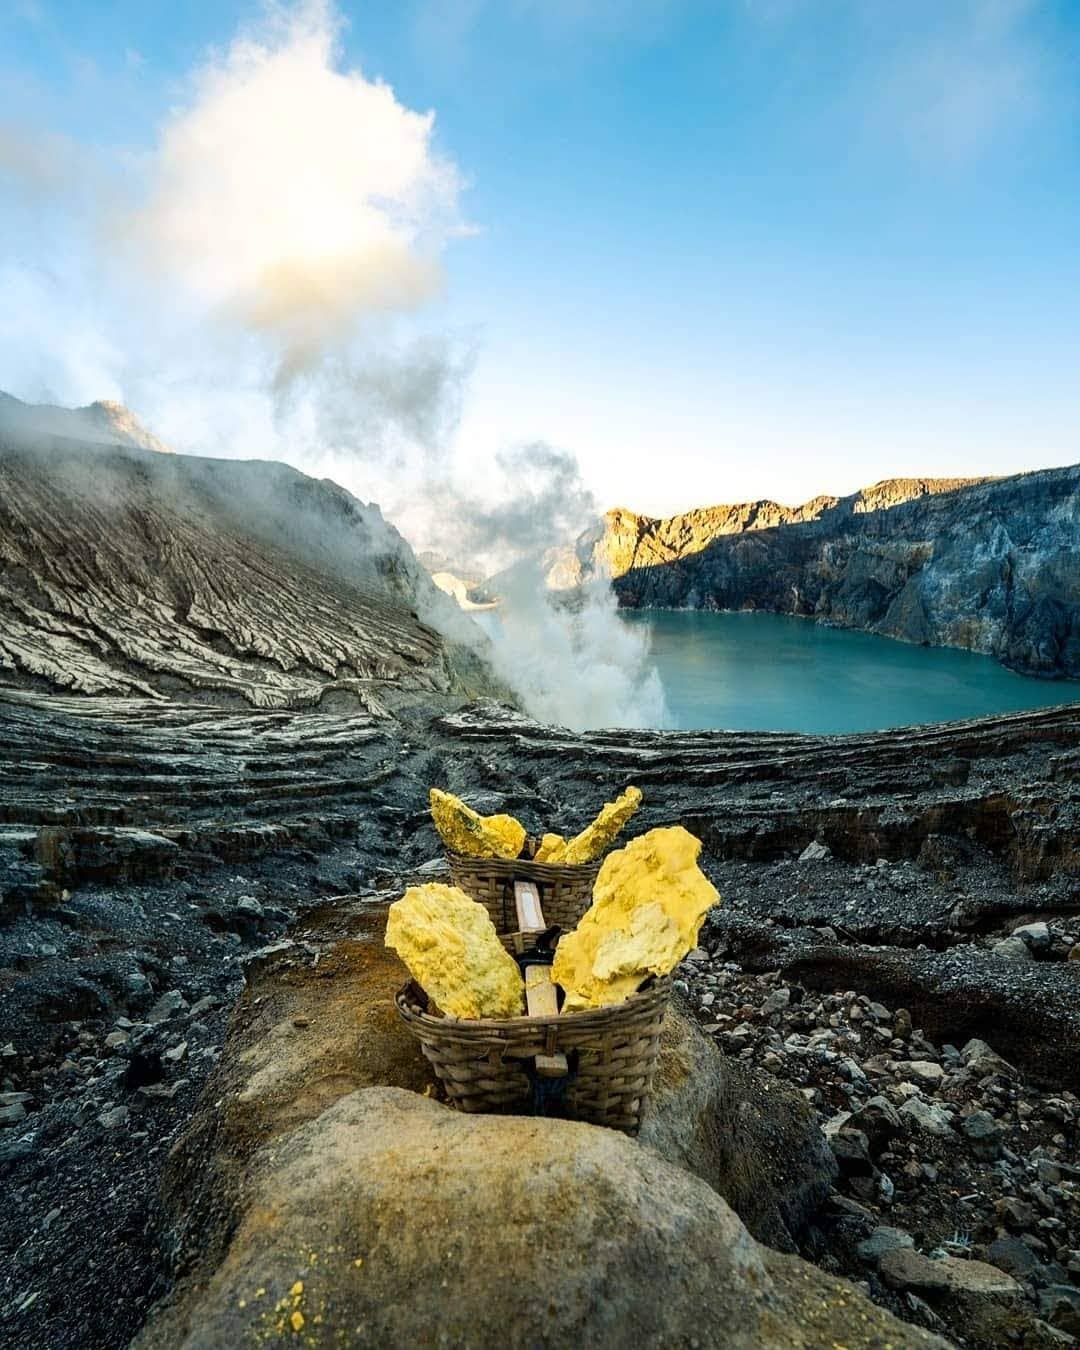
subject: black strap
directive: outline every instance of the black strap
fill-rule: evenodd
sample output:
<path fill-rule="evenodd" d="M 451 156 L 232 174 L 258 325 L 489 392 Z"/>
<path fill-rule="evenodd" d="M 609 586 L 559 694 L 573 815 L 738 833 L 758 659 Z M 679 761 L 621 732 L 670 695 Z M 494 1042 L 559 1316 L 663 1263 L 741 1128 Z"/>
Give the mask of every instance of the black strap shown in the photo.
<path fill-rule="evenodd" d="M 522 1068 L 530 1082 L 532 1091 L 532 1115 L 540 1117 L 561 1115 L 566 1092 L 576 1080 L 578 1068 L 578 1051 L 574 1050 L 567 1055 L 568 1073 L 559 1077 L 546 1077 L 538 1074 L 533 1060 L 522 1060 Z"/>

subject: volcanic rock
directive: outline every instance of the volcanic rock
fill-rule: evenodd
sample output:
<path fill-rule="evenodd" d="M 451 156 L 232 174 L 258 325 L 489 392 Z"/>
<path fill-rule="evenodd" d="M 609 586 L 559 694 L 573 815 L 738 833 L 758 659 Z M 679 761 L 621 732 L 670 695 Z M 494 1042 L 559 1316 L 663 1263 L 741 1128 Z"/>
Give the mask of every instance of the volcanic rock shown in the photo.
<path fill-rule="evenodd" d="M 857 1252 L 860 1258 L 868 1262 L 877 1263 L 883 1255 L 890 1251 L 914 1247 L 914 1239 L 909 1233 L 894 1227 L 882 1226 L 874 1229 L 869 1236 L 858 1245 Z"/>
<path fill-rule="evenodd" d="M 948 1136 L 953 1133 L 951 1119 L 948 1113 L 940 1106 L 926 1102 L 918 1097 L 913 1097 L 901 1106 L 898 1113 L 901 1119 L 912 1122 L 917 1128 L 938 1136 Z"/>
<path fill-rule="evenodd" d="M 725 1198 L 758 1239 L 788 1252 L 826 1198 L 837 1170 L 834 1158 L 806 1103 L 799 1095 L 781 1087 L 771 1075 L 754 1072 L 718 1053 L 677 1005 L 664 1020 L 653 1098 L 646 1107 L 638 1140 L 706 1181 Z"/>
<path fill-rule="evenodd" d="M 967 1139 L 975 1156 L 986 1161 L 992 1161 L 1001 1155 L 1001 1141 L 1003 1132 L 997 1121 L 986 1110 L 978 1110 L 965 1117 L 962 1126 L 962 1132 Z"/>
<path fill-rule="evenodd" d="M 909 1248 L 897 1247 L 881 1255 L 879 1269 L 886 1282 L 895 1287 L 934 1294 L 946 1294 L 959 1298 L 1014 1301 L 1021 1296 L 1021 1287 L 1011 1276 L 987 1263 L 944 1256 L 937 1259 L 931 1259 Z"/>
<path fill-rule="evenodd" d="M 426 1341 L 435 1327 L 446 1344 L 486 1347 L 540 1343 L 620 1347 L 632 1342 L 758 1347 L 767 1344 L 870 1346 L 879 1337 L 901 1347 L 942 1343 L 892 1320 L 845 1284 L 757 1245 L 722 1199 L 703 1182 L 615 1132 L 557 1120 L 463 1116 L 401 1089 L 373 1088 L 349 1094 L 254 1158 L 240 1201 L 241 1218 L 223 1264 L 207 1283 L 153 1319 L 135 1344 L 141 1347 L 226 1346 L 302 1329 L 307 1344 L 404 1345 Z M 438 1279 L 432 1279 L 433 1252 L 437 1251 Z"/>
<path fill-rule="evenodd" d="M 13 683 L 93 694 L 122 694 L 161 699 L 170 694 L 209 691 L 218 699 L 265 707 L 311 706 L 336 696 L 354 707 L 386 712 L 385 693 L 493 692 L 499 687 L 482 664 L 459 644 L 484 645 L 484 639 L 417 562 L 410 548 L 377 511 L 326 480 L 312 480 L 285 465 L 159 454 L 135 434 L 83 435 L 84 416 L 56 427 L 55 409 L 42 412 L 0 395 L 0 671 Z"/>
<path fill-rule="evenodd" d="M 991 953 L 996 958 L 1009 961 L 1022 962 L 1033 959 L 1028 945 L 1019 937 L 1015 935 L 1008 938 L 1003 939 L 992 946 Z"/>
<path fill-rule="evenodd" d="M 704 509 L 661 520 L 621 510 L 609 512 L 600 526 L 580 537 L 576 547 L 577 575 L 612 575 L 620 603 L 628 607 L 750 609 L 805 615 L 840 627 L 858 628 L 914 642 L 959 647 L 989 653 L 1016 669 L 1047 675 L 1080 677 L 1080 579 L 1076 530 L 1080 512 L 1080 465 L 992 480 L 888 480 L 844 498 L 822 497 L 792 509 L 768 501 Z M 498 592 L 497 578 L 487 588 Z"/>
<path fill-rule="evenodd" d="M 295 946 L 281 949 L 249 978 L 229 1041 L 214 1076 L 210 1104 L 196 1116 L 169 1164 L 165 1193 L 170 1208 L 169 1245 L 192 1260 L 207 1261 L 218 1249 L 228 1208 L 223 1198 L 235 1192 L 253 1147 L 313 1117 L 347 1093 L 373 1085 L 398 1086 L 429 1095 L 437 1088 L 430 1067 L 398 1016 L 392 1000 L 408 976 L 397 956 L 383 947 L 383 906 L 330 907 L 307 921 L 305 931 L 320 944 L 317 965 L 297 957 Z M 642 1126 L 641 1141 L 679 1166 L 695 1172 L 734 1206 L 757 1237 L 788 1249 L 827 1194 L 836 1168 L 808 1107 L 799 1095 L 728 1061 L 673 1007 L 665 1019 L 655 1095 Z"/>

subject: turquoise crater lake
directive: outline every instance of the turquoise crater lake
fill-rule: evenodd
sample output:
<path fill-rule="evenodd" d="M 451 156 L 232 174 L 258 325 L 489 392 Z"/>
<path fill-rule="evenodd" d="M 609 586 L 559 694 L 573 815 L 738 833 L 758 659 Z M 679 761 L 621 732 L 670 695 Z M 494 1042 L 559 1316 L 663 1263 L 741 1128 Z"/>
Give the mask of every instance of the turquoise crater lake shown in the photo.
<path fill-rule="evenodd" d="M 725 613 L 690 611 L 621 611 L 626 624 L 648 628 L 653 659 L 662 681 L 674 727 L 684 729 L 776 730 L 822 734 L 867 731 L 903 725 L 954 720 L 1080 701 L 1080 681 L 1043 681 L 1014 674 L 989 657 L 956 650 L 919 647 L 868 634 L 824 627 L 806 619 L 763 613 Z"/>

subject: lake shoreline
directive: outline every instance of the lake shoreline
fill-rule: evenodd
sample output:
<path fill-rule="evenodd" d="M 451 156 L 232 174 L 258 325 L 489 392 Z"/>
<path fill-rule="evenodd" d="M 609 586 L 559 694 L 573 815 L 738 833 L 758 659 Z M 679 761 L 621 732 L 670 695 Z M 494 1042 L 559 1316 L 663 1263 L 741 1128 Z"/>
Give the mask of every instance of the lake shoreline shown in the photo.
<path fill-rule="evenodd" d="M 916 648 L 965 652 L 977 656 L 987 656 L 1004 669 L 1027 680 L 1080 686 L 1080 679 L 1060 671 L 1045 671 L 1025 670 L 1002 661 L 992 653 L 952 644 L 916 640 L 899 635 L 845 625 L 825 616 L 751 607 L 738 608 L 706 606 L 666 606 L 656 605 L 640 606 L 624 605 L 619 603 L 619 615 L 661 613 L 739 615 L 744 614 L 761 614 L 802 621 L 823 629 L 849 633 L 861 633 L 867 636 Z"/>
<path fill-rule="evenodd" d="M 990 655 L 969 650 L 893 639 L 883 644 L 874 640 L 886 635 L 843 627 L 807 616 L 748 609 L 733 610 L 653 607 L 618 611 L 628 626 L 649 629 L 651 655 L 661 679 L 675 726 L 685 730 L 782 731 L 832 735 L 959 720 L 1080 702 L 1080 682 L 1066 678 L 1046 679 L 1012 670 Z"/>

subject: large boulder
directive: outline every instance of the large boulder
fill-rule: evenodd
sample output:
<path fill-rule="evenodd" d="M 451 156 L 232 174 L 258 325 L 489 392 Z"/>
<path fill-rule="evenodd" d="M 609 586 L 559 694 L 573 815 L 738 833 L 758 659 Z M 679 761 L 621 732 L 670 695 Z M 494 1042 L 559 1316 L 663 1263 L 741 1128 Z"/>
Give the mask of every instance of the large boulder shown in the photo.
<path fill-rule="evenodd" d="M 401 1088 L 372 1088 L 349 1093 L 312 1120 L 259 1150 L 245 1176 L 238 1227 L 217 1270 L 149 1323 L 134 1345 L 142 1350 L 222 1350 L 292 1336 L 309 1346 L 580 1346 L 620 1348 L 630 1344 L 713 1347 L 943 1346 L 940 1340 L 896 1321 L 842 1281 L 757 1244 L 713 1188 L 620 1133 L 573 1122 L 520 1117 L 466 1116 Z"/>
<path fill-rule="evenodd" d="M 653 1097 L 646 1110 L 638 1139 L 669 1160 L 698 1175 L 722 1195 L 758 1239 L 783 1250 L 794 1251 L 796 1237 L 827 1198 L 838 1170 L 835 1158 L 806 1100 L 773 1076 L 755 1072 L 719 1052 L 685 1011 L 675 1004 L 665 1018 Z"/>
<path fill-rule="evenodd" d="M 165 1236 L 177 1283 L 137 1342 L 144 1350 L 246 1344 L 280 1333 L 314 1344 L 622 1345 L 632 1341 L 691 1345 L 926 1345 L 938 1343 L 893 1321 L 847 1286 L 757 1243 L 756 1237 L 785 1248 L 827 1191 L 835 1165 L 801 1096 L 726 1060 L 677 1007 L 666 1016 L 656 1090 L 638 1140 L 573 1121 L 457 1114 L 439 1102 L 432 1072 L 393 1006 L 405 969 L 383 945 L 384 905 L 338 904 L 306 917 L 298 932 L 248 961 L 248 986 L 237 1008 L 218 1069 L 165 1171 Z"/>

